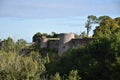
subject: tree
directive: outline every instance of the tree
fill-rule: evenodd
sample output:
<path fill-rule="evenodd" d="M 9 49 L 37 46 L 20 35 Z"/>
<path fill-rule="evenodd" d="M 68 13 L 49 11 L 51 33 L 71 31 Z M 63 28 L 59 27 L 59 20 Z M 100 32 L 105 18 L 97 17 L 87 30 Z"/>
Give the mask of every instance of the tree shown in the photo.
<path fill-rule="evenodd" d="M 51 32 L 51 38 L 59 38 L 59 34 L 55 33 L 56 32 Z"/>
<path fill-rule="evenodd" d="M 82 33 L 81 31 L 80 38 L 84 38 L 88 36 L 87 35 L 84 30 Z"/>
<path fill-rule="evenodd" d="M 89 33 L 91 29 L 93 23 L 94 24 L 98 24 L 98 25 L 103 21 L 101 20 L 108 19 L 113 19 L 108 16 L 103 16 L 97 17 L 93 15 L 91 15 L 86 18 L 88 19 L 86 23 L 85 22 L 85 27 L 87 30 L 87 38 L 89 35 Z"/>
<path fill-rule="evenodd" d="M 93 37 L 109 37 L 109 39 L 111 35 L 117 33 L 115 32 L 119 32 L 120 31 L 120 27 L 118 23 L 120 22 L 118 21 L 117 21 L 114 19 L 108 18 L 106 18 L 101 21 L 99 27 L 98 25 L 94 31 Z"/>
<path fill-rule="evenodd" d="M 71 71 L 70 72 L 68 78 L 68 80 L 80 80 L 81 79 L 78 74 L 78 71 L 77 70 L 73 70 Z"/>
<path fill-rule="evenodd" d="M 89 19 L 85 25 L 86 30 L 87 28 L 87 38 L 91 29 L 91 21 L 90 23 Z"/>
<path fill-rule="evenodd" d="M 45 72 L 45 67 L 43 62 L 39 60 L 39 61 L 34 59 L 30 56 L 24 56 L 24 57 L 20 55 L 19 55 L 16 53 L 7 53 L 3 51 L 1 52 L 0 50 L 0 79 L 3 80 L 41 80 L 40 77 L 42 74 L 43 73 Z"/>
<path fill-rule="evenodd" d="M 24 39 L 20 39 L 18 40 L 17 41 L 15 45 L 16 51 L 17 53 L 18 51 L 18 53 L 22 51 L 23 47 L 24 49 L 26 45 L 26 41 Z"/>
<path fill-rule="evenodd" d="M 73 34 L 75 35 L 75 38 L 80 38 L 81 36 L 77 34 Z"/>
<path fill-rule="evenodd" d="M 88 19 L 86 23 L 85 22 L 85 27 L 87 30 L 87 38 L 89 35 L 89 33 L 91 29 L 93 22 L 94 24 L 97 19 L 97 17 L 93 15 L 91 15 L 87 17 Z"/>
<path fill-rule="evenodd" d="M 61 78 L 59 74 L 60 73 L 57 73 L 53 76 L 51 76 L 50 80 L 61 80 Z"/>
<path fill-rule="evenodd" d="M 49 35 L 46 33 L 44 33 L 41 35 L 47 37 Z"/>
<path fill-rule="evenodd" d="M 113 19 L 111 17 L 107 16 L 101 16 L 97 18 L 95 22 L 98 24 L 100 24 L 102 20 L 107 19 Z"/>
<path fill-rule="evenodd" d="M 36 32 L 38 33 L 34 34 L 33 38 L 32 38 L 34 43 L 35 43 L 33 48 L 35 49 L 33 50 L 38 50 L 39 52 L 41 40 L 42 38 L 42 34 L 40 32 Z"/>
<path fill-rule="evenodd" d="M 120 17 L 116 17 L 118 18 L 115 18 L 115 20 L 120 27 Z"/>
<path fill-rule="evenodd" d="M 14 52 L 15 50 L 15 44 L 12 38 L 8 37 L 7 39 L 2 41 L 1 46 L 1 50 L 3 50 L 7 52 L 11 52 L 10 51 Z"/>
<path fill-rule="evenodd" d="M 42 35 L 40 32 L 38 32 L 33 36 L 32 40 L 33 38 L 33 42 L 40 42 Z"/>
<path fill-rule="evenodd" d="M 92 21 L 90 22 L 92 23 L 96 23 L 97 17 L 93 15 L 89 15 L 88 18 L 88 20 Z"/>
<path fill-rule="evenodd" d="M 120 17 L 118 17 L 114 19 L 118 25 L 119 26 L 116 30 L 115 32 L 119 34 L 120 32 Z"/>

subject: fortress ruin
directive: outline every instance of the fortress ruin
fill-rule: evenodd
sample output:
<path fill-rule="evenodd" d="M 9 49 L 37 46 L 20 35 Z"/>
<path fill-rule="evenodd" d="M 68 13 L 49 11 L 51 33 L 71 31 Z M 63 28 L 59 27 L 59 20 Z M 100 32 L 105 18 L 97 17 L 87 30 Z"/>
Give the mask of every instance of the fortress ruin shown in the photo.
<path fill-rule="evenodd" d="M 41 48 L 54 49 L 57 51 L 59 56 L 66 51 L 71 48 L 76 47 L 84 46 L 89 44 L 93 39 L 91 38 L 89 38 L 77 39 L 73 36 L 76 36 L 72 33 L 62 33 L 61 32 L 60 37 L 59 39 L 54 38 L 52 39 L 45 38 L 47 37 L 42 37 L 41 41 L 40 42 L 40 46 Z"/>

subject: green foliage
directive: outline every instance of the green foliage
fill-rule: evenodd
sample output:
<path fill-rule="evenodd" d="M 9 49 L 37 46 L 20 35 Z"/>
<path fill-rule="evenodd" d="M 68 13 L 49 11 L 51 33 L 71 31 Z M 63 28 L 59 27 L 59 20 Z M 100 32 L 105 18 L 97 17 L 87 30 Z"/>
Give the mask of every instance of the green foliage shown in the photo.
<path fill-rule="evenodd" d="M 48 49 L 42 48 L 41 50 L 40 48 L 40 53 L 42 57 L 48 60 L 48 62 L 51 61 L 56 61 L 59 57 L 56 50 L 52 49 Z M 48 58 L 49 56 L 49 60 Z"/>
<path fill-rule="evenodd" d="M 111 17 L 107 16 L 101 16 L 96 19 L 96 23 L 100 24 L 102 20 L 103 21 L 105 19 L 111 19 Z"/>
<path fill-rule="evenodd" d="M 78 74 L 78 71 L 76 70 L 71 70 L 68 76 L 65 75 L 65 74 L 61 77 L 59 73 L 56 72 L 54 76 L 50 76 L 50 80 L 80 80 L 81 79 Z M 65 78 L 65 76 L 66 76 L 66 77 Z"/>
<path fill-rule="evenodd" d="M 119 23 L 120 20 L 116 19 L 106 18 L 101 21 L 99 27 L 98 25 L 94 31 L 94 32 L 93 36 L 96 38 L 101 37 L 106 37 L 110 38 L 112 34 L 119 33 L 120 31 L 120 26 L 119 25 L 120 21 Z"/>
<path fill-rule="evenodd" d="M 92 24 L 100 24 L 102 20 L 107 19 L 111 19 L 111 17 L 107 16 L 106 15 L 97 17 L 93 15 L 89 15 L 87 18 L 90 20 Z"/>
<path fill-rule="evenodd" d="M 80 35 L 76 34 L 74 34 L 75 36 L 75 38 L 80 38 Z"/>
<path fill-rule="evenodd" d="M 66 74 L 70 73 L 68 72 L 74 69 L 77 69 L 76 63 L 77 65 L 78 61 L 77 60 L 79 56 L 76 55 L 76 54 L 78 51 L 77 50 L 79 49 L 71 49 L 71 50 L 65 53 L 64 54 L 59 60 L 55 61 L 52 62 L 47 65 L 46 69 L 48 72 L 48 74 L 51 74 L 49 75 L 54 74 L 57 72 L 58 72 L 63 75 Z M 84 50 L 80 49 L 79 51 L 82 51 Z"/>
<path fill-rule="evenodd" d="M 115 18 L 115 20 L 120 27 L 120 17 L 116 17 L 118 18 Z"/>
<path fill-rule="evenodd" d="M 15 44 L 12 38 L 8 37 L 7 39 L 2 41 L 1 46 L 1 50 L 3 50 L 7 52 L 11 51 L 14 52 L 15 50 Z"/>
<path fill-rule="evenodd" d="M 68 80 L 80 80 L 81 79 L 78 74 L 78 71 L 77 70 L 73 70 L 71 71 L 70 72 L 68 78 Z"/>
<path fill-rule="evenodd" d="M 15 45 L 15 49 L 17 53 L 20 53 L 22 50 L 23 49 L 26 47 L 26 41 L 22 39 L 21 39 L 17 40 L 17 41 Z"/>
<path fill-rule="evenodd" d="M 87 30 L 87 38 L 88 36 L 92 26 L 91 25 L 91 19 L 88 18 L 87 23 L 86 21 L 85 27 Z"/>
<path fill-rule="evenodd" d="M 37 62 L 41 62 L 42 59 L 40 54 L 38 54 L 40 53 L 36 51 L 32 51 L 27 55 L 26 56 L 30 57 L 34 60 L 39 61 Z"/>
<path fill-rule="evenodd" d="M 35 80 L 41 79 L 40 78 L 40 76 L 43 72 L 44 74 L 45 68 L 43 63 L 39 61 L 39 63 L 37 60 L 33 60 L 33 58 L 28 56 L 24 56 L 24 57 L 19 55 L 15 53 L 8 53 L 1 51 L 0 54 L 0 79 L 5 80 L 27 80 L 25 79 L 32 80 L 30 79 Z"/>
<path fill-rule="evenodd" d="M 60 36 L 58 33 L 52 32 L 50 37 L 49 35 L 48 38 L 59 38 Z"/>
<path fill-rule="evenodd" d="M 32 47 L 35 49 L 33 50 L 39 51 L 40 47 L 40 43 L 42 38 L 42 34 L 39 32 L 38 32 L 35 34 L 34 35 L 32 39 L 34 43 L 34 45 Z"/>
<path fill-rule="evenodd" d="M 44 60 L 46 64 L 50 63 L 49 55 L 47 53 L 47 55 L 44 59 Z"/>
<path fill-rule="evenodd" d="M 94 23 L 98 22 L 100 24 L 94 31 L 94 39 L 90 45 L 80 47 L 71 49 L 63 54 L 60 58 L 58 56 L 55 51 L 51 50 L 43 49 L 38 48 L 39 44 L 35 48 L 31 48 L 31 52 L 30 53 L 25 55 L 19 54 L 17 53 L 20 53 L 22 49 L 26 47 L 26 42 L 22 39 L 18 40 L 15 44 L 14 41 L 9 37 L 8 39 L 1 41 L 0 46 L 1 44 L 0 51 L 0 80 L 81 80 L 120 80 L 120 75 L 119 77 L 120 71 L 120 17 L 113 19 L 108 16 L 100 16 L 99 18 L 95 18 L 97 17 L 92 15 L 88 17 L 88 21 L 86 25 L 86 28 L 90 28 L 87 30 L 90 31 L 91 24 Z M 51 37 L 55 38 L 59 36 L 59 35 L 54 32 L 53 31 L 52 35 L 37 33 L 33 36 L 33 42 L 37 42 L 40 43 L 41 37 L 44 36 Z M 82 37 L 86 36 L 83 32 Z"/>
<path fill-rule="evenodd" d="M 84 32 L 86 31 L 82 32 L 81 31 L 80 38 L 86 38 L 87 36 L 88 35 Z"/>
<path fill-rule="evenodd" d="M 97 17 L 93 15 L 89 15 L 87 18 L 87 22 L 85 23 L 85 27 L 87 30 L 87 38 L 89 35 L 89 33 L 91 29 L 93 23 L 94 24 L 95 24 L 97 19 Z"/>
<path fill-rule="evenodd" d="M 33 42 L 40 42 L 43 35 L 44 36 L 48 38 L 59 38 L 61 36 L 57 33 L 53 32 L 50 34 L 37 32 L 36 35 L 35 33 L 32 39 L 33 39 Z"/>
<path fill-rule="evenodd" d="M 15 52 L 20 53 L 22 50 L 23 49 L 26 47 L 26 41 L 22 39 L 17 40 L 17 42 L 15 43 L 12 38 L 8 37 L 8 38 L 2 41 L 1 40 L 0 50 L 2 50 L 8 52 Z"/>
<path fill-rule="evenodd" d="M 97 19 L 97 17 L 93 15 L 89 15 L 87 18 L 93 23 L 95 23 L 95 22 Z"/>
<path fill-rule="evenodd" d="M 110 38 L 106 38 L 108 37 L 94 39 L 94 41 L 90 45 L 78 48 L 74 48 L 63 54 L 63 56 L 57 61 L 52 63 L 52 61 L 48 66 L 50 67 L 47 67 L 48 74 L 56 74 L 54 73 L 58 72 L 63 76 L 65 74 L 67 74 L 68 76 L 69 71 L 77 69 L 79 72 L 79 74 L 82 78 L 82 80 L 119 80 L 120 78 L 118 75 L 120 74 L 119 69 L 120 71 L 120 34 L 115 34 Z M 75 74 L 74 71 L 73 73 Z"/>
<path fill-rule="evenodd" d="M 62 80 L 60 75 L 58 74 L 60 73 L 56 73 L 55 75 L 50 77 L 50 80 Z"/>
<path fill-rule="evenodd" d="M 40 42 L 42 35 L 40 32 L 36 32 L 38 33 L 34 34 L 33 38 L 33 42 Z"/>

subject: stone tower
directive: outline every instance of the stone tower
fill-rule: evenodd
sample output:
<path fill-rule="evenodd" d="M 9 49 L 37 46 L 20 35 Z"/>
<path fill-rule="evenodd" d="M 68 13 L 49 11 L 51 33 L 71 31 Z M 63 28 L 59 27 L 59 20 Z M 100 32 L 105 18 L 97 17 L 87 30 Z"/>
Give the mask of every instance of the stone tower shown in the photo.
<path fill-rule="evenodd" d="M 60 56 L 63 52 L 67 51 L 70 47 L 69 42 L 74 38 L 74 34 L 72 33 L 67 33 L 69 34 L 65 33 L 61 33 L 60 36 L 59 46 L 58 55 Z"/>
<path fill-rule="evenodd" d="M 42 48 L 47 48 L 47 43 L 48 39 L 44 36 L 42 36 L 40 44 L 41 49 Z"/>

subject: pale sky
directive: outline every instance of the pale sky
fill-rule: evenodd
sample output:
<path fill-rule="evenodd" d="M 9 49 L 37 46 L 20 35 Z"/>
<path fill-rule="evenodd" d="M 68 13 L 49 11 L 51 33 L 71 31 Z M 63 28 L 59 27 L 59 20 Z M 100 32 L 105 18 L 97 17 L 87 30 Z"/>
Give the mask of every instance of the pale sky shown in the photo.
<path fill-rule="evenodd" d="M 32 37 L 35 33 L 39 32 L 44 33 L 49 33 L 53 32 L 60 33 L 67 33 L 71 32 L 80 34 L 80 32 L 87 30 L 84 28 L 86 20 L 88 15 L 102 16 L 105 15 L 109 16 L 113 18 L 118 17 L 120 17 L 120 8 L 119 3 L 120 5 L 120 0 L 0 0 L 0 38 L 3 39 L 4 39 L 10 36 L 11 37 L 15 40 L 22 38 L 30 42 L 32 41 Z M 92 31 L 89 33 L 92 34 Z"/>

